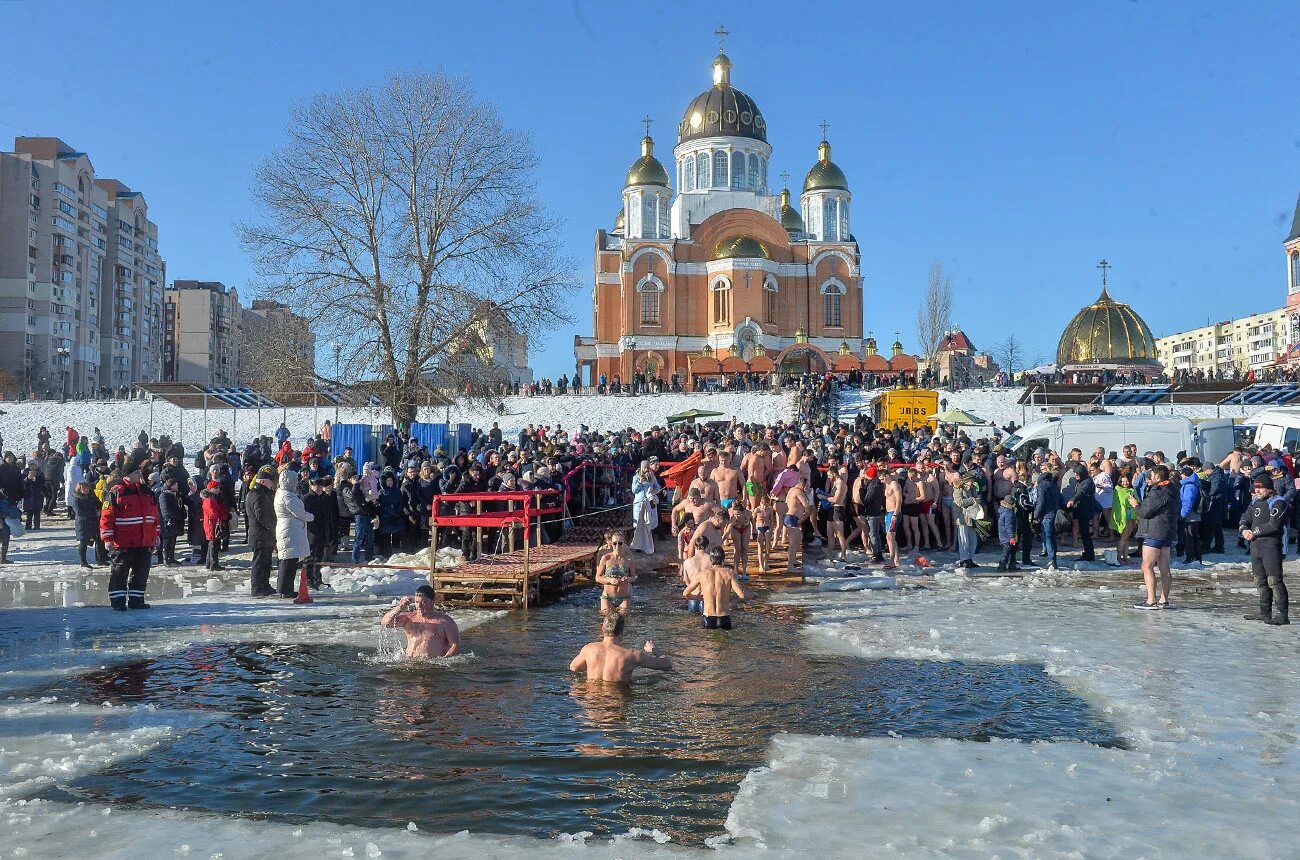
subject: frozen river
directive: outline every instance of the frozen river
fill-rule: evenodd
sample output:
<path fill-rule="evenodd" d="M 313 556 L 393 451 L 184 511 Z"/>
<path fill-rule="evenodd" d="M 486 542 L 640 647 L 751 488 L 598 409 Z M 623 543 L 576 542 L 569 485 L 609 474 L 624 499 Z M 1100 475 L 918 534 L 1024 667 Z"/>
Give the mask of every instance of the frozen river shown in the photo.
<path fill-rule="evenodd" d="M 1288 828 L 1300 805 L 1300 660 L 1294 628 L 1272 628 L 1240 619 L 1252 602 L 1236 557 L 1221 569 L 1182 574 L 1174 612 L 1134 612 L 1135 572 L 1088 571 L 1022 579 L 968 579 L 940 567 L 935 576 L 904 576 L 895 590 L 834 593 L 805 588 L 764 595 L 736 613 L 736 630 L 707 638 L 669 596 L 669 583 L 646 583 L 635 619 L 679 665 L 615 699 L 587 691 L 555 663 L 585 639 L 594 595 L 583 592 L 532 614 L 462 613 L 470 657 L 451 667 L 399 668 L 380 659 L 374 623 L 384 601 L 358 594 L 296 607 L 235 596 L 236 574 L 210 592 L 198 571 L 156 577 L 154 610 L 121 614 L 63 603 L 102 602 L 99 579 L 73 570 L 51 545 L 32 542 L 5 576 L 0 627 L 0 792 L 6 856 L 51 857 L 598 857 L 688 856 L 712 849 L 729 856 L 910 857 L 1300 857 Z"/>

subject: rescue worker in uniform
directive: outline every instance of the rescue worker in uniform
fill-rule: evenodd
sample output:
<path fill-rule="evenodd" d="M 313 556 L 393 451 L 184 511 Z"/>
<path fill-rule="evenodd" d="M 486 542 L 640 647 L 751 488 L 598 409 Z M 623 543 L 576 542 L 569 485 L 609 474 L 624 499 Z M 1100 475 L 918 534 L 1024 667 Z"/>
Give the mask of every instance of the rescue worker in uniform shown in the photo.
<path fill-rule="evenodd" d="M 1259 596 L 1259 612 L 1244 616 L 1248 620 L 1257 620 L 1276 625 L 1289 625 L 1289 608 L 1288 593 L 1283 579 L 1282 556 L 1282 540 L 1284 527 L 1289 518 L 1289 509 L 1285 500 L 1275 494 L 1272 482 L 1263 477 L 1253 482 L 1253 500 L 1241 517 L 1239 525 L 1241 535 L 1248 542 L 1253 573 Z"/>
<path fill-rule="evenodd" d="M 111 608 L 117 611 L 150 608 L 144 599 L 153 551 L 158 541 L 158 508 L 154 496 L 143 483 L 141 470 L 135 468 L 107 494 L 100 516 L 100 533 L 111 559 L 111 571 L 108 588 Z"/>

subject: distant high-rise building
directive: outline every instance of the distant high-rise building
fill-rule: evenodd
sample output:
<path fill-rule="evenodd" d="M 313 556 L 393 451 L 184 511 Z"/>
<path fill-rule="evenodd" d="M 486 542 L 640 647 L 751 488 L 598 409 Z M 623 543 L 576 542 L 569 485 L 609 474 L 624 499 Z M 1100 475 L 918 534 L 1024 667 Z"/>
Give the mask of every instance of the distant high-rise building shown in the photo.
<path fill-rule="evenodd" d="M 157 227 L 149 218 L 144 196 L 115 180 L 99 178 L 88 156 L 54 137 L 17 137 L 12 152 L 0 152 L 0 368 L 14 375 L 19 391 L 58 396 L 160 378 L 162 290 L 166 266 L 158 254 Z"/>
<path fill-rule="evenodd" d="M 163 378 L 168 381 L 181 381 L 213 386 L 232 386 L 240 383 L 240 351 L 243 312 L 236 288 L 228 288 L 222 283 L 191 280 L 176 280 L 164 295 L 163 334 Z"/>
<path fill-rule="evenodd" d="M 247 357 L 241 369 L 241 383 L 270 391 L 310 391 L 315 389 L 315 367 L 316 339 L 308 320 L 292 311 L 288 305 L 276 301 L 255 299 L 251 307 L 243 311 L 243 352 Z"/>

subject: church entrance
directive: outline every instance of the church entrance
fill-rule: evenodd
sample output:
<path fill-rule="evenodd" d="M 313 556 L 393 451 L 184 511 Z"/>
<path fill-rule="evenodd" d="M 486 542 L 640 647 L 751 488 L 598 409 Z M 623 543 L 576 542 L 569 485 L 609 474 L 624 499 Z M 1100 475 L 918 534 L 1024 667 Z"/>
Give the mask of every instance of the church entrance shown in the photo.
<path fill-rule="evenodd" d="M 829 371 L 832 365 L 826 353 L 818 347 L 810 344 L 796 344 L 786 348 L 779 356 L 776 363 L 782 376 L 798 376 L 808 373 L 824 373 Z"/>

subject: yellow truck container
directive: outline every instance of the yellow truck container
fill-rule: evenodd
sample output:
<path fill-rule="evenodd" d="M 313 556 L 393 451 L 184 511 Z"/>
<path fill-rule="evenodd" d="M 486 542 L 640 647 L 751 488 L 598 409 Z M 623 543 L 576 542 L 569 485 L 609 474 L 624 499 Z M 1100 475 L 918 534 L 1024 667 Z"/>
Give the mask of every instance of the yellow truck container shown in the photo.
<path fill-rule="evenodd" d="M 889 430 L 899 427 L 914 429 L 924 426 L 933 426 L 932 416 L 938 413 L 938 392 L 933 390 L 909 388 L 900 388 L 886 391 L 874 401 L 872 412 L 873 420 L 878 427 Z"/>

